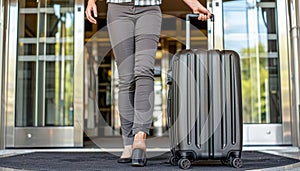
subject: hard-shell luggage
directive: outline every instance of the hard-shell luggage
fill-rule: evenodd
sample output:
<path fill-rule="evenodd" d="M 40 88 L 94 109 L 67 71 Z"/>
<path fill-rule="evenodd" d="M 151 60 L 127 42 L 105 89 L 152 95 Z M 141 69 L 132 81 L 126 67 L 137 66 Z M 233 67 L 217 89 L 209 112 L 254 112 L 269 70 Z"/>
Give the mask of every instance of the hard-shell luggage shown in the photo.
<path fill-rule="evenodd" d="M 204 50 L 200 49 L 196 50 L 186 49 L 175 54 L 172 60 L 171 68 L 168 74 L 169 93 L 168 94 L 168 120 L 170 140 L 171 155 L 169 160 L 172 165 L 179 165 L 180 168 L 187 169 L 191 166 L 191 162 L 197 160 L 206 160 L 210 159 L 217 160 L 221 160 L 223 164 L 228 164 L 237 168 L 242 166 L 241 156 L 242 146 L 242 107 L 241 86 L 240 65 L 239 56 L 236 52 L 229 50 Z M 186 18 L 189 23 L 190 17 L 196 16 L 188 14 Z M 189 30 L 187 27 L 187 38 L 189 35 Z"/>

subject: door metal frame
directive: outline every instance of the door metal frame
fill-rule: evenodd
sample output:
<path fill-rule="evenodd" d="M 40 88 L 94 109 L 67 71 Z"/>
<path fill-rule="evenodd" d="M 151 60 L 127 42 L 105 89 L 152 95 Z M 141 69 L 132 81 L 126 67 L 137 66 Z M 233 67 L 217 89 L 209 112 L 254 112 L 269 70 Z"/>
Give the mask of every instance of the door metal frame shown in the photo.
<path fill-rule="evenodd" d="M 289 10 L 287 14 L 290 24 L 289 22 L 289 30 L 290 44 L 289 48 L 290 56 L 290 64 L 291 70 L 290 68 L 291 75 L 290 73 L 291 85 L 291 91 L 290 91 L 292 101 L 291 105 L 292 132 L 293 141 L 292 139 L 292 141 L 294 146 L 296 146 L 300 147 L 300 87 L 299 89 L 300 83 L 300 60 L 299 56 L 300 52 L 300 11 L 299 13 L 300 6 L 300 2 L 296 0 L 286 0 L 289 2 L 286 2 Z"/>
<path fill-rule="evenodd" d="M 3 9 L 4 9 L 3 1 L 1 0 L 0 1 L 0 68 L 1 66 L 0 73 L 0 100 L 1 98 L 0 105 L 0 149 L 3 149 L 3 145 L 4 135 L 2 129 L 3 131 L 3 124 L 2 106 L 2 74 L 3 64 L 2 66 L 3 50 L 4 43 L 3 36 L 3 21 L 4 23 L 3 17 L 4 13 Z"/>
<path fill-rule="evenodd" d="M 208 31 L 208 49 L 224 49 L 223 38 L 224 31 L 223 28 L 223 4 L 222 6 L 223 1 L 221 0 L 207 0 L 207 7 L 214 15 L 214 22 L 206 22 L 209 24 L 207 25 Z"/>
<path fill-rule="evenodd" d="M 291 82 L 290 77 L 289 53 L 288 46 L 289 29 L 288 28 L 288 17 L 289 17 L 287 9 L 288 9 L 288 6 L 286 1 L 277 0 L 276 2 L 277 6 L 276 5 L 277 11 L 277 16 L 281 17 L 277 17 L 278 27 L 278 38 L 279 50 L 280 72 L 280 79 L 281 101 L 282 123 L 283 144 L 291 144 L 292 142 L 292 135 L 291 124 L 292 126 L 291 117 L 291 110 L 290 105 L 291 107 L 290 86 Z M 285 17 L 282 16 L 287 16 Z"/>
<path fill-rule="evenodd" d="M 84 43 L 84 0 L 75 0 L 75 5 L 74 9 L 75 13 L 75 24 L 74 28 L 75 32 L 74 37 L 74 73 L 75 71 L 74 78 L 74 133 L 75 131 L 74 138 L 74 146 L 83 146 L 83 140 L 84 124 L 83 126 L 84 120 L 83 121 L 84 113 L 84 78 Z"/>
<path fill-rule="evenodd" d="M 0 149 L 4 149 L 5 145 L 5 117 L 3 112 L 1 112 L 5 109 L 4 107 L 3 98 L 2 94 L 4 81 L 3 82 L 4 72 L 4 67 L 5 69 L 4 60 L 4 56 L 6 44 L 6 35 L 5 37 L 6 29 L 6 6 L 7 2 L 2 0 L 0 0 L 0 69 L 0 100 L 1 98 L 0 106 Z"/>
<path fill-rule="evenodd" d="M 18 20 L 10 20 L 10 18 L 18 18 L 18 0 L 10 0 L 8 8 L 9 8 L 8 19 L 9 17 L 8 24 L 9 29 L 8 32 L 8 52 L 5 57 L 5 63 L 7 64 L 5 70 L 5 85 L 4 90 L 5 104 L 6 108 L 4 112 L 6 117 L 7 117 L 6 124 L 6 147 L 13 147 L 14 141 L 14 137 L 15 131 L 14 133 L 15 107 L 15 88 L 16 72 L 17 42 L 17 33 L 16 35 L 18 28 Z"/>
<path fill-rule="evenodd" d="M 18 0 L 11 0 L 8 5 L 9 9 L 8 18 L 14 18 L 14 20 L 9 20 L 8 26 L 11 28 L 8 31 L 8 53 L 5 57 L 6 64 L 5 72 L 6 74 L 4 80 L 5 83 L 4 88 L 4 99 L 6 107 L 4 112 L 7 117 L 6 124 L 6 140 L 5 147 L 9 148 L 20 147 L 83 147 L 83 134 L 84 128 L 83 124 L 84 104 L 84 52 L 84 0 L 75 0 L 74 7 L 74 14 L 75 18 L 74 29 L 74 99 L 74 126 L 60 127 L 15 127 L 16 101 L 16 84 L 17 66 L 18 28 L 19 8 Z"/>

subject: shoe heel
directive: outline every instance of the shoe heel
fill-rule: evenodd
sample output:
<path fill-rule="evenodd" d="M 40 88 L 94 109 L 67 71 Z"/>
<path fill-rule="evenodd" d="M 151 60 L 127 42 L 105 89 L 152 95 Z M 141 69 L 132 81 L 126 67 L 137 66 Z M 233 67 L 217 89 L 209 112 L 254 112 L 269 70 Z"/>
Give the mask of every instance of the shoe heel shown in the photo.
<path fill-rule="evenodd" d="M 147 161 L 146 156 L 146 152 L 142 149 L 134 149 L 132 155 L 132 166 L 142 167 L 146 165 Z"/>

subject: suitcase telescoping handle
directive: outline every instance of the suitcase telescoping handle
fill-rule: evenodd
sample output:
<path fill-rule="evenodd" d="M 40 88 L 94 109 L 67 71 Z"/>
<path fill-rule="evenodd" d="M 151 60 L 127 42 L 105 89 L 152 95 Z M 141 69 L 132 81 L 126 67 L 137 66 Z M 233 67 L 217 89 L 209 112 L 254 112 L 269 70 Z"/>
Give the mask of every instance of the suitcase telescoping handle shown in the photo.
<path fill-rule="evenodd" d="M 186 49 L 190 49 L 190 31 L 191 33 L 190 26 L 190 18 L 198 18 L 199 16 L 199 14 L 187 14 L 186 17 Z M 212 14 L 210 18 L 211 22 L 214 22 L 214 15 Z"/>

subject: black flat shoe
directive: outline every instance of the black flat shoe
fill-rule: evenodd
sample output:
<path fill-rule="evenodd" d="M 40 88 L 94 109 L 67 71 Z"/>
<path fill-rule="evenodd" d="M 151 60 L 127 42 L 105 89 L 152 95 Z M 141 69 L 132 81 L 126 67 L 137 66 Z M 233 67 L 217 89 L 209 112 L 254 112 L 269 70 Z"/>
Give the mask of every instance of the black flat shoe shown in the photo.
<path fill-rule="evenodd" d="M 119 163 L 128 163 L 132 162 L 132 159 L 130 158 L 120 158 L 116 161 Z"/>
<path fill-rule="evenodd" d="M 141 167 L 145 166 L 147 162 L 146 156 L 146 152 L 142 149 L 134 149 L 132 155 L 132 166 Z"/>

